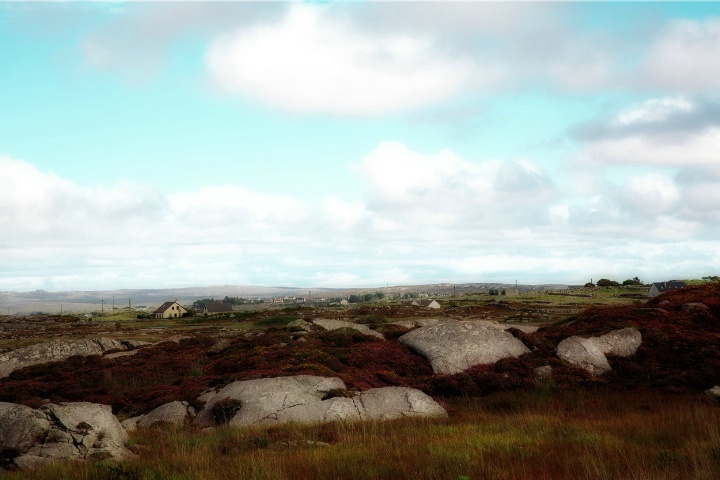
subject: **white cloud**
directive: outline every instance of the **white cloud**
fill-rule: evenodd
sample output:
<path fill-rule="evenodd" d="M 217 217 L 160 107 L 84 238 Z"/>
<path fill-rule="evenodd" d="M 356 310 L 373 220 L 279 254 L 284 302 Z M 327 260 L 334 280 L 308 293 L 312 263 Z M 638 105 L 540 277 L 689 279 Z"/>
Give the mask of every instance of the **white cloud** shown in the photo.
<path fill-rule="evenodd" d="M 600 118 L 574 128 L 575 137 L 583 143 L 577 158 L 600 164 L 639 165 L 673 168 L 702 168 L 709 171 L 720 171 L 720 102 L 713 98 L 692 98 L 684 96 L 676 96 L 649 99 L 608 119 Z"/>
<path fill-rule="evenodd" d="M 628 165 L 632 164 L 660 166 L 665 167 L 679 167 L 700 166 L 715 170 L 720 169 L 720 126 L 690 135 L 684 136 L 651 137 L 646 135 L 639 135 L 622 138 L 601 140 L 593 142 L 583 149 L 583 153 L 586 157 L 598 162 Z"/>
<path fill-rule="evenodd" d="M 395 206 L 428 206 L 436 203 L 436 195 L 462 195 L 469 191 L 474 192 L 477 200 L 482 201 L 483 197 L 491 194 L 493 183 L 502 163 L 498 161 L 475 163 L 467 162 L 448 149 L 442 150 L 434 154 L 423 154 L 410 149 L 402 143 L 386 141 L 380 144 L 357 164 L 353 165 L 350 169 L 365 179 L 372 196 L 379 203 Z"/>
<path fill-rule="evenodd" d="M 361 33 L 339 17 L 330 19 L 323 14 L 324 10 L 316 6 L 294 5 L 280 23 L 255 25 L 215 39 L 207 52 L 207 65 L 214 80 L 221 89 L 261 100 L 282 109 L 296 112 L 359 115 L 373 115 L 399 112 L 448 99 L 463 91 L 474 68 L 467 59 L 446 57 L 433 42 L 431 38 L 399 34 L 373 35 Z"/>
<path fill-rule="evenodd" d="M 681 96 L 648 100 L 626 111 L 619 114 L 617 118 L 617 123 L 623 126 L 636 123 L 653 123 L 666 120 L 674 114 L 679 112 L 686 113 L 693 111 L 696 107 L 688 98 Z"/>
<path fill-rule="evenodd" d="M 634 212 L 644 215 L 657 215 L 666 212 L 676 205 L 681 197 L 680 193 L 672 177 L 662 174 L 653 173 L 637 176 L 633 176 L 628 179 L 623 187 L 622 200 L 625 207 L 630 209 Z"/>
<path fill-rule="evenodd" d="M 31 288 L 92 288 L 247 283 L 272 285 L 321 286 L 362 285 L 435 281 L 557 281 L 593 275 L 605 264 L 630 277 L 644 272 L 635 270 L 638 256 L 621 248 L 608 250 L 620 239 L 647 248 L 641 262 L 660 262 L 671 250 L 695 243 L 684 265 L 690 268 L 707 261 L 707 248 L 716 236 L 697 218 L 712 218 L 720 212 L 712 181 L 685 185 L 681 190 L 672 177 L 656 174 L 635 175 L 613 194 L 577 197 L 568 203 L 539 166 L 531 161 L 470 161 L 449 150 L 421 154 L 398 142 L 384 142 L 354 165 L 353 170 L 366 184 L 360 196 L 348 192 L 348 198 L 327 197 L 315 207 L 291 197 L 256 192 L 236 185 L 206 186 L 195 190 L 170 194 L 139 185 L 82 187 L 23 162 L 3 157 L 0 168 L 12 185 L 35 186 L 31 189 L 13 187 L 0 191 L 0 222 L 4 245 L 0 253 L 0 287 L 11 289 L 13 283 Z M 693 217 L 687 210 L 696 202 L 703 202 L 707 208 Z M 686 190 L 692 193 L 691 202 L 682 202 Z"/>
<path fill-rule="evenodd" d="M 677 20 L 670 23 L 654 41 L 641 67 L 641 79 L 643 88 L 650 86 L 690 92 L 701 91 L 717 91 L 720 85 L 720 19 L 712 18 L 704 21 Z"/>

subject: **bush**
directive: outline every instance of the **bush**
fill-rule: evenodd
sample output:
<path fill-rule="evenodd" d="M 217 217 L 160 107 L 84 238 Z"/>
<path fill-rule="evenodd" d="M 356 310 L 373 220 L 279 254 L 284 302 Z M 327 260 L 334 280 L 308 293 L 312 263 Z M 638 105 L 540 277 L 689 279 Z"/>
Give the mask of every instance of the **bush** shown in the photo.
<path fill-rule="evenodd" d="M 242 402 L 236 399 L 226 398 L 214 404 L 212 408 L 212 414 L 213 420 L 216 425 L 221 425 L 227 423 L 235 416 L 242 406 Z"/>
<path fill-rule="evenodd" d="M 617 286 L 621 285 L 618 282 L 607 279 L 601 279 L 597 281 L 597 286 L 602 287 L 606 287 Z"/>

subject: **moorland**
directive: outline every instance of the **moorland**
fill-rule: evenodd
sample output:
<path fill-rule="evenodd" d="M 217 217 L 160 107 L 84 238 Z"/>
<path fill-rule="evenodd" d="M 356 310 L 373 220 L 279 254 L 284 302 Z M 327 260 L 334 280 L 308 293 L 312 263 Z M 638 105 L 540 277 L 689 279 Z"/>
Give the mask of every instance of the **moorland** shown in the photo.
<path fill-rule="evenodd" d="M 0 352 L 53 340 L 103 337 L 152 343 L 131 356 L 110 359 L 96 354 L 21 368 L 0 380 L 0 400 L 37 408 L 47 403 L 86 401 L 109 405 L 120 420 L 139 415 L 176 399 L 194 403 L 202 392 L 240 380 L 300 375 L 339 377 L 351 392 L 386 386 L 414 387 L 431 396 L 447 410 L 448 417 L 246 427 L 220 426 L 209 431 L 161 424 L 131 432 L 127 446 L 137 457 L 122 461 L 57 463 L 32 472 L 0 470 L 1 478 L 198 479 L 254 478 L 281 479 L 405 478 L 422 479 L 614 479 L 715 479 L 720 468 L 720 403 L 704 391 L 720 383 L 720 283 L 694 285 L 647 300 L 638 288 L 592 288 L 558 292 L 536 291 L 504 296 L 470 292 L 441 300 L 442 309 L 432 310 L 386 299 L 343 306 L 249 306 L 221 316 L 168 319 L 141 318 L 131 309 L 118 309 L 92 319 L 71 315 L 4 316 L 0 321 Z M 529 353 L 452 374 L 436 374 L 424 358 L 396 340 L 414 328 L 410 323 L 429 318 L 500 323 L 529 349 Z M 570 336 L 593 337 L 626 327 L 639 330 L 643 342 L 631 357 L 607 355 L 612 371 L 597 376 L 556 356 L 557 344 Z M 317 328 L 298 336 L 297 322 L 324 318 L 365 325 L 384 336 L 385 341 L 349 328 L 329 331 Z M 534 369 L 550 365 L 553 376 L 540 381 Z M 228 344 L 220 353 L 212 350 L 221 338 Z"/>

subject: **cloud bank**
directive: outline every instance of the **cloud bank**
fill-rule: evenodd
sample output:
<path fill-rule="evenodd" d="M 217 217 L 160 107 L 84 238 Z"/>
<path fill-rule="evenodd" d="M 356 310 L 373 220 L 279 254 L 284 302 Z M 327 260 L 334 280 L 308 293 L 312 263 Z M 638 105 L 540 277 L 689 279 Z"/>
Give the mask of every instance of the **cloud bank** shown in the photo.
<path fill-rule="evenodd" d="M 556 184 L 539 165 L 527 159 L 469 161 L 448 150 L 428 153 L 416 152 L 400 142 L 384 141 L 348 168 L 363 184 L 362 196 L 354 198 L 327 197 L 316 205 L 287 196 L 261 194 L 246 187 L 219 185 L 170 194 L 139 184 L 80 186 L 19 160 L 1 157 L 0 168 L 16 187 L 0 192 L 0 227 L 4 234 L 2 290 L 49 286 L 36 280 L 47 277 L 51 287 L 66 288 L 89 281 L 87 287 L 121 282 L 127 286 L 158 283 L 177 285 L 209 283 L 249 283 L 328 286 L 398 283 L 410 281 L 475 280 L 479 278 L 511 282 L 518 276 L 526 282 L 558 281 L 577 282 L 600 271 L 618 275 L 661 273 L 665 262 L 682 245 L 688 270 L 718 262 L 717 227 L 700 221 L 704 217 L 717 218 L 720 208 L 719 184 L 707 180 L 683 183 L 675 177 L 655 173 L 631 176 L 612 194 L 578 197 Z M 689 208 L 699 202 L 706 204 L 704 209 Z M 648 265 L 638 265 L 638 254 Z"/>

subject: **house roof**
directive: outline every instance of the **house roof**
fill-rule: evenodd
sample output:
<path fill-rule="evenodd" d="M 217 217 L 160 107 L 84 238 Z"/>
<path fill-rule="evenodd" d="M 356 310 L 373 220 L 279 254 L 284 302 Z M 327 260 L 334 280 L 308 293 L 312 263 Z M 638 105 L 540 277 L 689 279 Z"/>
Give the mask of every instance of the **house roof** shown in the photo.
<path fill-rule="evenodd" d="M 439 305 L 435 300 L 431 299 L 423 299 L 419 300 L 414 300 L 410 305 L 426 307 L 433 305 Z"/>
<path fill-rule="evenodd" d="M 176 304 L 181 307 L 177 302 L 178 301 L 169 301 L 171 302 L 166 302 L 162 304 L 159 308 L 154 311 L 153 313 L 163 313 L 175 304 Z"/>
<path fill-rule="evenodd" d="M 226 302 L 211 302 L 204 305 L 208 313 L 220 313 L 231 312 L 233 311 L 232 307 L 232 303 Z"/>
<path fill-rule="evenodd" d="M 685 283 L 681 281 L 668 281 L 666 282 L 656 282 L 652 284 L 657 290 L 661 293 L 676 289 L 685 287 Z"/>

